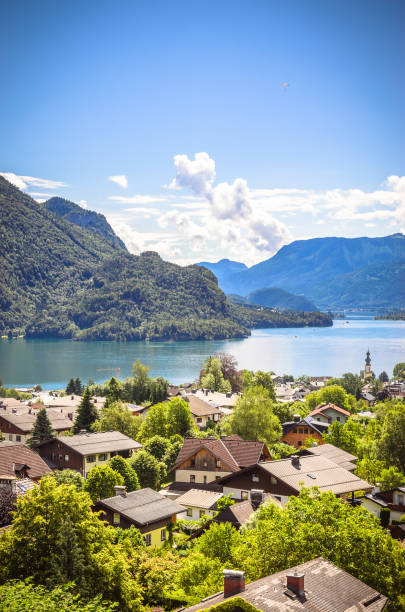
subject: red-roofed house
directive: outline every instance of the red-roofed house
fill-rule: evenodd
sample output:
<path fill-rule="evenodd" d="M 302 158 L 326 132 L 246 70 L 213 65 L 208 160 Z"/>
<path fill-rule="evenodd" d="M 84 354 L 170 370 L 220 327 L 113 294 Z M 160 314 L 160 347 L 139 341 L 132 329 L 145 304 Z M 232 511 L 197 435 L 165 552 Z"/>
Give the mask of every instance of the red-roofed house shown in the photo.
<path fill-rule="evenodd" d="M 176 482 L 195 484 L 208 484 L 216 481 L 220 478 L 248 466 L 256 464 L 260 461 L 272 459 L 265 443 L 253 441 L 246 441 L 235 435 L 220 439 L 210 438 L 201 439 L 195 438 L 186 438 L 180 451 L 174 466 Z"/>
<path fill-rule="evenodd" d="M 316 407 L 308 416 L 318 421 L 330 424 L 336 421 L 340 422 L 344 424 L 350 416 L 350 412 L 339 407 L 331 403 L 323 404 Z"/>

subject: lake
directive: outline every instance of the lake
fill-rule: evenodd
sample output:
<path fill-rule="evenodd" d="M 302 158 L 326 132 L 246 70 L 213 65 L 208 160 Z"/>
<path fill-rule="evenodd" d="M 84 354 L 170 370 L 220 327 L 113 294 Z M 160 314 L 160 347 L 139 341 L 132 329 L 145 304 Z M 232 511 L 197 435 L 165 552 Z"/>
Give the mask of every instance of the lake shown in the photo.
<path fill-rule="evenodd" d="M 333 327 L 254 330 L 249 338 L 241 340 L 165 342 L 150 343 L 146 342 L 76 342 L 68 340 L 32 339 L 0 340 L 0 377 L 7 386 L 29 386 L 40 383 L 44 389 L 64 388 L 70 377 L 78 377 L 85 382 L 90 378 L 98 382 L 109 378 L 117 373 L 106 369 L 120 367 L 120 378 L 130 375 L 132 363 L 137 359 L 149 366 L 151 375 L 162 375 L 171 382 L 177 384 L 195 379 L 206 356 L 221 352 L 230 352 L 237 358 L 240 368 L 271 370 L 279 374 L 287 373 L 296 376 L 303 374 L 339 376 L 346 371 L 359 372 L 364 366 L 365 352 L 370 348 L 373 370 L 378 374 L 385 369 L 391 376 L 393 366 L 400 361 L 405 361 L 405 321 L 377 321 L 370 318 L 352 318 L 334 321 Z"/>

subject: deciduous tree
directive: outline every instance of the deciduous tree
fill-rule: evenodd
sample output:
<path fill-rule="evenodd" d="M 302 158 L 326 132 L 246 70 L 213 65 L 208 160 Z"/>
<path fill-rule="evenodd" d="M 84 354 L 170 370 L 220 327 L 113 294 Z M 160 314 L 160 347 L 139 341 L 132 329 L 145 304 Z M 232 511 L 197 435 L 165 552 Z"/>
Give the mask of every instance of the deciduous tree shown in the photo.
<path fill-rule="evenodd" d="M 136 473 L 134 469 L 130 466 L 128 461 L 119 455 L 117 455 L 111 458 L 108 465 L 115 471 L 119 473 L 123 477 L 125 486 L 127 491 L 129 492 L 140 489 L 139 481 Z"/>
<path fill-rule="evenodd" d="M 94 503 L 98 500 L 112 497 L 115 493 L 114 487 L 117 485 L 124 485 L 124 480 L 123 476 L 108 465 L 105 466 L 96 466 L 90 470 L 84 484 L 84 490 L 88 492 Z"/>
<path fill-rule="evenodd" d="M 233 412 L 227 421 L 225 427 L 226 432 L 240 435 L 244 440 L 258 440 L 266 442 L 270 444 L 279 441 L 282 430 L 279 420 L 275 415 L 273 411 L 273 405 L 269 391 L 262 387 L 250 387 L 237 401 Z"/>

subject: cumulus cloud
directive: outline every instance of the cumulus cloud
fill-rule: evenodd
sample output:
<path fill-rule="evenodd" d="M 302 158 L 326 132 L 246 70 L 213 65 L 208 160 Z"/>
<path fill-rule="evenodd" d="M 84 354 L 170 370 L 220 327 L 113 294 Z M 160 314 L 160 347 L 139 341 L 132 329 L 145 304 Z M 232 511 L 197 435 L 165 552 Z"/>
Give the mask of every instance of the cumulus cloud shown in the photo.
<path fill-rule="evenodd" d="M 127 188 L 128 186 L 128 181 L 126 175 L 114 175 L 108 177 L 108 180 L 117 184 L 118 185 L 123 188 Z"/>
<path fill-rule="evenodd" d="M 159 221 L 163 228 L 172 223 L 184 231 L 188 231 L 193 240 L 190 247 L 195 248 L 195 240 L 200 246 L 208 240 L 216 239 L 224 247 L 233 252 L 238 252 L 238 256 L 251 261 L 260 256 L 270 255 L 292 239 L 287 227 L 269 213 L 255 210 L 255 201 L 245 179 L 239 177 L 232 183 L 222 182 L 215 186 L 213 184 L 216 177 L 215 162 L 206 152 L 196 153 L 193 160 L 186 155 L 176 155 L 173 160 L 178 172 L 169 187 L 175 189 L 189 188 L 197 197 L 203 197 L 208 205 L 210 215 L 203 215 L 200 227 L 190 219 L 190 215 L 175 210 L 162 216 Z"/>
<path fill-rule="evenodd" d="M 44 179 L 35 177 L 21 175 L 17 175 L 13 173 L 7 172 L 1 172 L 0 176 L 2 176 L 11 183 L 20 189 L 23 190 L 27 189 L 30 185 L 38 187 L 44 189 L 53 189 L 67 186 L 66 184 L 60 181 L 56 181 L 48 179 Z"/>
<path fill-rule="evenodd" d="M 87 209 L 87 201 L 83 199 L 77 202 L 77 204 L 83 208 Z"/>

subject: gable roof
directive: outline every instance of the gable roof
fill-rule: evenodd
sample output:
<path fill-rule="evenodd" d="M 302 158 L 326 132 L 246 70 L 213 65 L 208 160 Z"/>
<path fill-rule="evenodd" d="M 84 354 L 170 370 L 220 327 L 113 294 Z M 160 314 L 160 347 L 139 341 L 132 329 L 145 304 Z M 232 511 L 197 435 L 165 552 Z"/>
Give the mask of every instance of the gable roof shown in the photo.
<path fill-rule="evenodd" d="M 184 508 L 176 502 L 169 499 L 157 492 L 149 488 L 145 488 L 122 495 L 117 495 L 113 497 L 101 500 L 95 505 L 109 509 L 124 516 L 138 525 L 143 526 L 168 518 L 175 514 L 184 512 Z"/>
<path fill-rule="evenodd" d="M 322 414 L 325 410 L 330 409 L 340 413 L 348 417 L 350 417 L 350 412 L 341 408 L 340 407 L 336 405 L 331 403 L 326 403 L 328 404 L 321 404 L 314 409 L 309 415 L 310 417 L 314 416 L 318 414 Z"/>
<path fill-rule="evenodd" d="M 323 558 L 319 557 L 305 563 L 282 571 L 247 584 L 245 590 L 237 595 L 263 612 L 287 612 L 287 610 L 302 610 L 306 612 L 359 612 L 367 610 L 371 612 L 381 612 L 387 604 L 387 598 L 374 589 Z M 305 574 L 304 581 L 305 597 L 299 597 L 286 587 L 287 576 L 296 573 Z M 229 597 L 225 598 L 223 592 L 203 600 L 200 604 L 185 609 L 185 612 L 195 612 L 229 601 Z"/>
<path fill-rule="evenodd" d="M 183 506 L 191 506 L 197 508 L 212 509 L 216 506 L 216 502 L 224 495 L 220 492 L 211 491 L 200 489 L 193 488 L 188 491 L 176 499 L 176 503 L 177 503 Z"/>
<path fill-rule="evenodd" d="M 322 491 L 331 491 L 337 495 L 360 490 L 370 490 L 372 486 L 352 473 L 323 456 L 311 455 L 307 456 L 299 456 L 299 465 L 290 458 L 272 461 L 261 462 L 256 466 L 252 466 L 242 471 L 245 473 L 252 469 L 258 468 L 275 477 L 277 480 L 286 485 L 297 494 L 300 492 L 301 486 L 310 487 L 316 486 Z M 239 476 L 240 472 L 222 477 L 218 482 L 232 487 L 232 479 Z"/>
<path fill-rule="evenodd" d="M 50 472 L 51 470 L 41 457 L 35 452 L 26 446 L 20 443 L 0 442 L 0 474 L 15 476 L 15 472 L 13 468 L 13 464 L 28 465 L 28 474 L 31 479 L 38 479 Z"/>
<path fill-rule="evenodd" d="M 308 416 L 299 421 L 294 421 L 286 422 L 282 424 L 283 432 L 283 436 L 287 434 L 291 430 L 297 427 L 308 427 L 312 429 L 321 436 L 328 428 L 328 424 L 318 421 L 311 419 L 310 414 Z"/>
<path fill-rule="evenodd" d="M 28 412 L 29 408 L 23 405 L 17 412 L 0 412 L 0 417 L 21 430 L 25 435 L 32 431 L 37 415 L 37 413 L 32 413 Z M 46 409 L 53 430 L 58 431 L 63 431 L 71 429 L 73 425 L 72 420 L 59 411 L 51 409 Z"/>
<path fill-rule="evenodd" d="M 219 513 L 213 520 L 220 523 L 225 522 L 229 522 L 235 525 L 243 525 L 256 510 L 252 504 L 251 499 L 250 499 L 235 503 Z M 263 493 L 263 503 L 270 501 L 280 507 L 281 503 L 269 493 Z"/>
<path fill-rule="evenodd" d="M 96 433 L 85 433 L 59 438 L 57 440 L 83 456 L 100 453 L 136 449 L 142 448 L 142 445 L 125 435 L 117 431 Z M 38 445 L 41 446 L 48 443 L 49 441 Z"/>
<path fill-rule="evenodd" d="M 178 454 L 173 470 L 177 468 L 182 463 L 203 448 L 209 451 L 217 458 L 222 460 L 229 467 L 232 472 L 239 470 L 241 468 L 258 463 L 263 452 L 265 446 L 264 442 L 248 441 L 243 440 L 237 436 L 230 436 L 222 439 L 210 438 L 201 439 L 195 438 L 185 438 L 183 445 Z"/>

